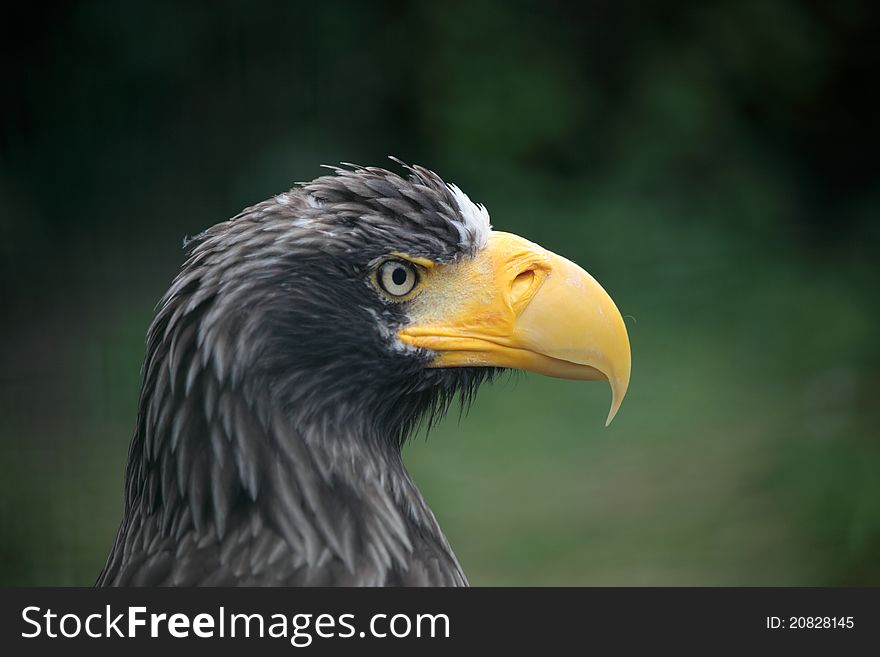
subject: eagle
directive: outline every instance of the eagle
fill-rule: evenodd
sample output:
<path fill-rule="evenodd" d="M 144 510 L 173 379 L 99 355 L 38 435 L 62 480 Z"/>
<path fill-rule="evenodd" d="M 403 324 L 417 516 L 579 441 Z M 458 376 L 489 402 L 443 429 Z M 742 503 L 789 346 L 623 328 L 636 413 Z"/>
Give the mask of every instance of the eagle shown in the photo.
<path fill-rule="evenodd" d="M 400 171 L 344 164 L 212 226 L 186 243 L 186 260 L 161 301 L 148 333 L 137 419 L 126 466 L 123 517 L 97 586 L 466 586 L 468 581 L 437 520 L 405 468 L 400 449 L 421 423 L 435 423 L 456 399 L 468 406 L 480 385 L 509 367 L 569 379 L 608 381 L 613 392 L 608 424 L 624 399 L 630 377 L 630 347 L 625 324 L 613 300 L 592 276 L 574 263 L 516 235 L 492 229 L 487 209 L 428 169 L 394 159 Z"/>

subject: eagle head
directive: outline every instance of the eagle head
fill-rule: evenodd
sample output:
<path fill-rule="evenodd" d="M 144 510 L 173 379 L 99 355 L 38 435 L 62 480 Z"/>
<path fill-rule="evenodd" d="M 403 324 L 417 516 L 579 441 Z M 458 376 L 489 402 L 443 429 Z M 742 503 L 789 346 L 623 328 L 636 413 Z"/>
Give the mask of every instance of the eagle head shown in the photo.
<path fill-rule="evenodd" d="M 100 583 L 464 583 L 463 575 L 433 517 L 400 462 L 400 446 L 421 418 L 439 418 L 456 395 L 469 402 L 479 385 L 501 368 L 516 368 L 564 378 L 608 380 L 613 391 L 609 423 L 622 402 L 630 377 L 630 349 L 624 321 L 607 292 L 579 266 L 516 235 L 492 230 L 486 209 L 426 168 L 404 165 L 404 176 L 380 168 L 344 167 L 247 209 L 190 240 L 186 262 L 163 299 L 149 333 L 138 422 L 129 457 L 125 516 Z"/>

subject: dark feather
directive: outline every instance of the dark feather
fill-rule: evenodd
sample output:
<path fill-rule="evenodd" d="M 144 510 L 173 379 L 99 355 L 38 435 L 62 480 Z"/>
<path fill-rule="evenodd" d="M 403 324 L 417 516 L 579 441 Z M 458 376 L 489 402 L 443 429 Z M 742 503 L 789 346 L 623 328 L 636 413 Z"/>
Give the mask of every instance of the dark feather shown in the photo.
<path fill-rule="evenodd" d="M 187 259 L 162 301 L 149 331 L 137 425 L 128 456 L 124 516 L 98 585 L 465 585 L 466 579 L 435 519 L 402 465 L 400 447 L 420 425 L 430 429 L 458 398 L 465 410 L 481 383 L 494 377 L 491 369 L 436 370 L 424 368 L 431 354 L 394 349 L 387 336 L 406 321 L 404 308 L 386 306 L 364 283 L 372 262 L 388 253 L 403 251 L 443 263 L 472 256 L 479 245 L 466 239 L 453 193 L 435 173 L 407 165 L 408 179 L 379 168 L 346 167 L 254 206 L 186 241 Z"/>

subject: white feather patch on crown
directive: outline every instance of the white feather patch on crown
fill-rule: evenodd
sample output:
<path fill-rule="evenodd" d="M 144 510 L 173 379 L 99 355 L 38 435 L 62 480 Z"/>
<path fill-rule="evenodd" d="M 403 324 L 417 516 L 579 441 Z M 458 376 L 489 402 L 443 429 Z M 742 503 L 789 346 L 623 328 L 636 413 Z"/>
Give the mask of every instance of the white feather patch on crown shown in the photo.
<path fill-rule="evenodd" d="M 446 184 L 456 201 L 461 218 L 460 222 L 454 222 L 460 234 L 460 242 L 464 245 L 471 245 L 477 249 L 481 249 L 486 246 L 491 228 L 490 219 L 488 211 L 482 204 L 475 204 L 470 199 L 460 188 L 453 184 Z"/>

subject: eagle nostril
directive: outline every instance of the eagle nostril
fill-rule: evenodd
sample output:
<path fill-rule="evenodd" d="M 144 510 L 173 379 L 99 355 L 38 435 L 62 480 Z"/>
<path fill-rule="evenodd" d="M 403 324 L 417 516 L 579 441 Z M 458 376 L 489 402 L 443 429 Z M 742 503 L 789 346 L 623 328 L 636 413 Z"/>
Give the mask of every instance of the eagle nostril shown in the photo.
<path fill-rule="evenodd" d="M 520 300 L 532 288 L 535 277 L 535 269 L 529 268 L 517 275 L 513 281 L 511 287 L 511 301 L 512 305 L 517 305 Z"/>

